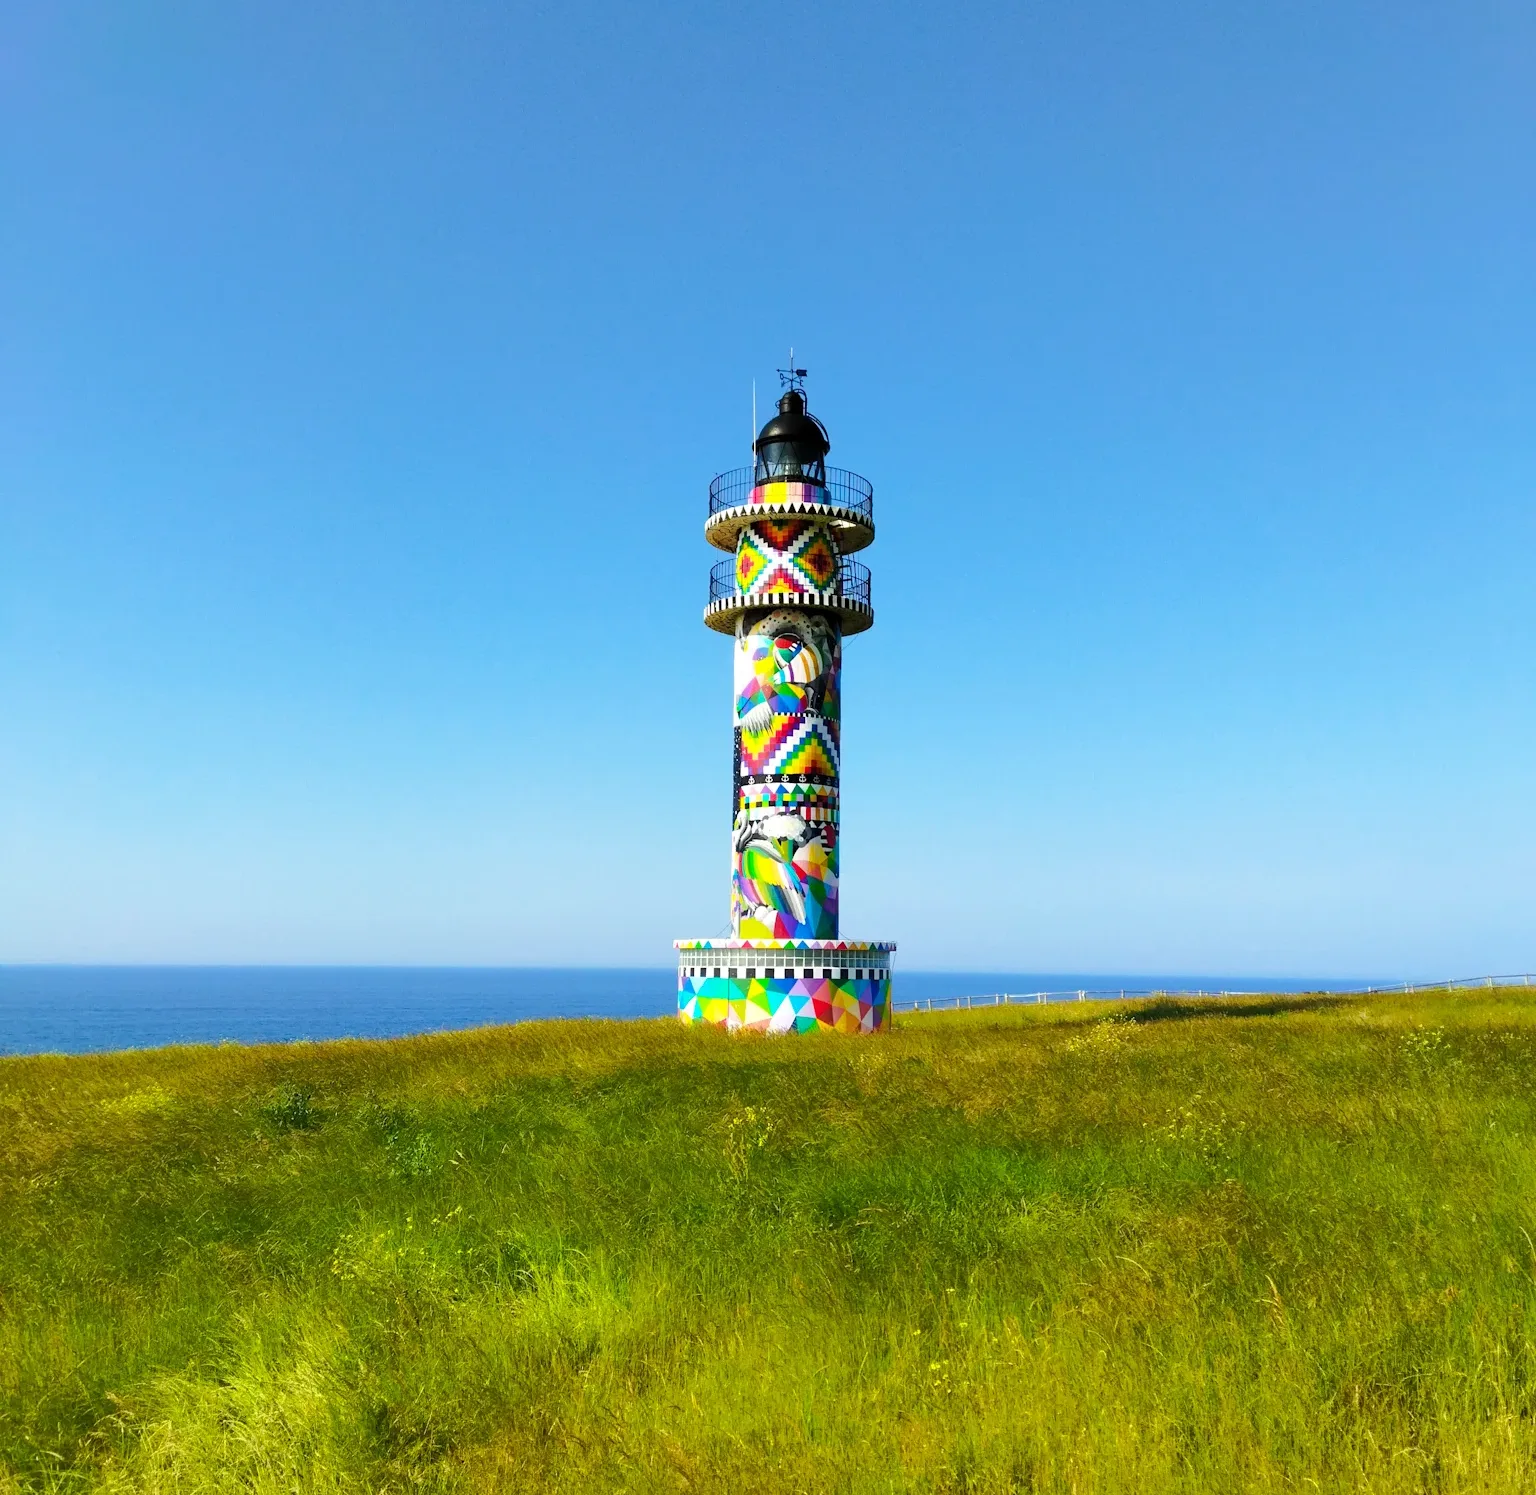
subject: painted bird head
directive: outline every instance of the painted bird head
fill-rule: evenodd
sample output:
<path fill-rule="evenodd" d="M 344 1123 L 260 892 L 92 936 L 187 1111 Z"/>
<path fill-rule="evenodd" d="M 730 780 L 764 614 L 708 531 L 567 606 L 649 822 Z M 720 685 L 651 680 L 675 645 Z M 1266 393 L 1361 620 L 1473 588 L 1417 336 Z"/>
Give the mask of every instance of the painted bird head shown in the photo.
<path fill-rule="evenodd" d="M 828 667 L 835 657 L 835 640 L 822 620 L 806 615 L 778 611 L 763 618 L 738 641 L 737 692 L 737 716 L 740 724 L 752 730 L 762 730 L 773 715 L 797 715 L 807 710 L 819 710 L 826 688 Z M 818 632 L 829 634 L 825 639 L 817 637 Z"/>

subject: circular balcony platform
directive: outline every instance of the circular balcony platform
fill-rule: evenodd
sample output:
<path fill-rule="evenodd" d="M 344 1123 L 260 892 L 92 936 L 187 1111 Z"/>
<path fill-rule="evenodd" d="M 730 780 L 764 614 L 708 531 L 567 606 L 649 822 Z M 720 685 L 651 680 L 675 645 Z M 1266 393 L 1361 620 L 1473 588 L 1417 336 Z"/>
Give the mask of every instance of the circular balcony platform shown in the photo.
<path fill-rule="evenodd" d="M 836 613 L 840 619 L 844 636 L 864 631 L 873 626 L 870 571 L 860 563 L 844 557 L 840 560 L 836 589 L 810 591 L 772 590 L 742 592 L 737 589 L 734 559 L 717 562 L 710 572 L 710 600 L 704 612 L 704 622 L 713 630 L 734 636 L 738 619 L 743 613 L 768 611 L 778 608 L 798 608 Z"/>
<path fill-rule="evenodd" d="M 711 602 L 704 611 L 704 623 L 713 630 L 734 636 L 738 617 L 744 613 L 766 611 L 778 608 L 814 609 L 839 614 L 843 636 L 847 636 L 868 630 L 873 624 L 873 609 L 867 604 L 833 592 L 811 593 L 776 592 L 749 596 L 738 595 Z"/>
<path fill-rule="evenodd" d="M 743 468 L 719 474 L 711 483 L 709 515 L 705 525 L 705 539 L 719 550 L 734 551 L 741 528 L 756 519 L 811 518 L 827 524 L 834 531 L 839 549 L 845 554 L 861 549 L 874 542 L 873 487 L 858 474 L 829 468 L 824 484 L 808 480 L 778 480 L 755 484 L 753 468 Z"/>

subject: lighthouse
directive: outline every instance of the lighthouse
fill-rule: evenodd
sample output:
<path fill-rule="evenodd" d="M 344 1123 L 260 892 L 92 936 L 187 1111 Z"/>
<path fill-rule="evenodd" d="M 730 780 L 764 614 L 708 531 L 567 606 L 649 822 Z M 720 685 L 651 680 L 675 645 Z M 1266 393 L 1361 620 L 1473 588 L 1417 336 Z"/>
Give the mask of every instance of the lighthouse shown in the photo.
<path fill-rule="evenodd" d="M 677 940 L 679 1016 L 685 1021 L 773 1032 L 877 1032 L 890 1023 L 892 942 L 842 940 L 839 927 L 840 800 L 842 732 L 841 680 L 843 640 L 873 626 L 870 570 L 852 557 L 874 541 L 873 489 L 862 476 L 825 465 L 831 442 L 825 427 L 807 408 L 803 369 L 780 370 L 784 388 L 777 412 L 755 437 L 754 466 L 720 474 L 711 482 L 704 538 L 729 557 L 713 566 L 704 623 L 733 642 L 730 937 Z"/>

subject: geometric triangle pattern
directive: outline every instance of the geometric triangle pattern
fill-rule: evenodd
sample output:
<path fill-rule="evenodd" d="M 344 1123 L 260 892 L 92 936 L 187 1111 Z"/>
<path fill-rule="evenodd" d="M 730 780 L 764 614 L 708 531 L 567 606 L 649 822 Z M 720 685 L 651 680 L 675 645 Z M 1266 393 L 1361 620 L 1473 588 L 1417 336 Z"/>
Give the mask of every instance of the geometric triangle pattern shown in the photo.
<path fill-rule="evenodd" d="M 836 724 L 819 715 L 807 712 L 795 715 L 772 715 L 760 730 L 743 726 L 741 731 L 742 769 L 746 774 L 813 774 L 835 778 L 840 774 Z"/>
<path fill-rule="evenodd" d="M 836 821 L 838 817 L 838 787 L 834 784 L 772 780 L 764 783 L 744 783 L 739 787 L 737 806 L 750 817 L 769 814 L 777 810 L 791 809 L 807 821 Z"/>
<path fill-rule="evenodd" d="M 785 564 L 775 557 L 775 561 L 766 566 L 755 581 L 751 590 L 759 595 L 771 593 L 777 594 L 786 593 L 799 594 L 806 589 L 797 575 Z"/>
<path fill-rule="evenodd" d="M 741 730 L 742 768 L 751 775 L 769 772 L 767 765 L 774 757 L 801 729 L 808 716 L 800 712 L 793 714 L 773 714 L 759 727 L 743 726 Z"/>
<path fill-rule="evenodd" d="M 839 771 L 836 745 L 834 740 L 835 724 L 826 722 L 822 718 L 807 716 L 801 732 L 796 735 L 776 754 L 767 772 L 786 774 L 811 774 L 836 777 Z"/>
<path fill-rule="evenodd" d="M 810 527 L 810 520 L 790 518 L 778 520 L 760 520 L 756 526 L 757 534 L 775 550 L 781 552 L 789 550 L 794 544 Z"/>
<path fill-rule="evenodd" d="M 707 1022 L 732 1030 L 782 1033 L 826 1030 L 844 1033 L 872 1033 L 884 1030 L 890 1023 L 890 975 L 886 973 L 860 979 L 777 977 L 773 979 L 680 976 L 678 998 L 679 1018 L 686 1022 Z"/>
<path fill-rule="evenodd" d="M 839 577 L 839 556 L 828 525 L 807 520 L 786 518 L 779 520 L 757 520 L 743 527 L 737 539 L 735 575 L 738 596 L 757 596 L 837 592 Z"/>

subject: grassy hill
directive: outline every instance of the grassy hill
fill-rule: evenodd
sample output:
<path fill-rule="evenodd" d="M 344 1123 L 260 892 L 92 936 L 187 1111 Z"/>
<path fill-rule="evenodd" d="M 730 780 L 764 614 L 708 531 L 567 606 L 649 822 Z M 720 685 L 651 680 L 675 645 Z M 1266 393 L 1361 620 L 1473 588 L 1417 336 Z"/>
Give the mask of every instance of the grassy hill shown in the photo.
<path fill-rule="evenodd" d="M 1536 1488 L 1536 992 L 1359 998 L 1283 998 L 993 1011 L 906 1019 L 884 1038 L 735 1038 L 661 1023 L 545 1023 L 404 1041 L 205 1048 L 0 1062 L 0 1489 L 164 1491 L 1130 1491 L 1528 1491 Z"/>

